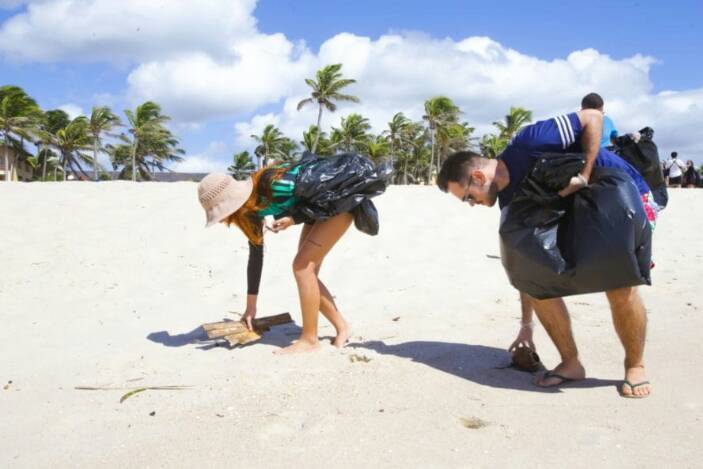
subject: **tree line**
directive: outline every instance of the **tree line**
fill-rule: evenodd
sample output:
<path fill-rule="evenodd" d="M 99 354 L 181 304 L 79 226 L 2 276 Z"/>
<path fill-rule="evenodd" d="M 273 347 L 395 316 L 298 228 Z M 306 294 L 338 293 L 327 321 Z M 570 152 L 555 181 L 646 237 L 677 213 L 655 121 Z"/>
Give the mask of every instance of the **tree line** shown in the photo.
<path fill-rule="evenodd" d="M 300 110 L 309 105 L 317 106 L 317 121 L 304 132 L 300 141 L 287 137 L 274 124 L 266 125 L 261 134 L 251 136 L 256 145 L 253 156 L 247 151 L 236 153 L 228 170 L 240 179 L 247 177 L 251 172 L 272 162 L 287 162 L 299 159 L 303 151 L 325 156 L 343 152 L 357 152 L 368 156 L 376 162 L 389 161 L 395 168 L 395 183 L 402 184 L 430 183 L 448 155 L 459 150 L 479 150 L 488 157 L 495 157 L 503 151 L 513 137 L 521 128 L 532 120 L 532 112 L 519 107 L 512 107 L 504 120 L 493 122 L 496 132 L 482 136 L 480 140 L 474 136 L 475 128 L 461 119 L 462 110 L 447 96 L 436 96 L 425 101 L 423 120 L 413 121 L 401 112 L 396 113 L 387 124 L 387 128 L 379 134 L 372 133 L 369 119 L 355 112 L 341 117 L 339 126 L 326 131 L 320 128 L 321 119 L 324 112 L 336 112 L 338 102 L 360 103 L 360 97 L 344 93 L 344 89 L 357 81 L 342 75 L 342 64 L 331 64 L 318 70 L 315 77 L 304 80 L 311 90 L 310 96 L 299 102 L 296 109 Z"/>
<path fill-rule="evenodd" d="M 182 161 L 184 152 L 179 146 L 179 141 L 165 125 L 169 119 L 155 102 L 148 101 L 131 110 L 125 110 L 125 122 L 107 106 L 94 106 L 90 116 L 79 116 L 72 119 L 62 109 L 42 110 L 33 98 L 20 87 L 8 85 L 0 87 L 0 143 L 3 147 L 2 155 L 7 173 L 11 174 L 13 165 L 24 160 L 31 168 L 35 180 L 65 180 L 69 173 L 80 179 L 110 179 L 98 159 L 98 154 L 107 154 L 113 171 L 118 171 L 119 179 L 152 180 L 155 171 L 167 170 L 167 163 Z M 11 148 L 16 156 L 17 160 L 8 158 Z M 105 137 L 112 137 L 112 142 L 105 144 Z"/>
<path fill-rule="evenodd" d="M 310 95 L 298 103 L 298 111 L 312 105 L 317 107 L 317 119 L 302 135 L 300 141 L 290 138 L 274 125 L 267 125 L 260 134 L 251 136 L 255 147 L 251 156 L 247 150 L 235 153 L 229 171 L 237 178 L 245 178 L 258 168 L 277 162 L 297 161 L 305 150 L 325 157 L 342 152 L 356 152 L 366 155 L 376 162 L 389 161 L 395 168 L 395 184 L 429 184 L 448 155 L 459 150 L 477 150 L 490 157 L 499 155 L 518 131 L 532 120 L 532 112 L 513 106 L 503 120 L 494 122 L 495 132 L 485 135 L 480 139 L 474 136 L 475 128 L 461 119 L 463 112 L 448 96 L 434 96 L 425 101 L 422 120 L 414 121 L 398 111 L 380 134 L 372 134 L 369 119 L 356 112 L 341 117 L 339 125 L 328 130 L 320 129 L 323 112 L 335 113 L 339 102 L 360 103 L 360 98 L 343 91 L 357 80 L 343 77 L 341 64 L 330 64 L 317 71 L 315 77 L 304 80 L 311 90 Z M 126 112 L 124 122 L 107 106 L 94 106 L 90 116 L 79 116 L 72 119 L 61 109 L 43 111 L 25 91 L 16 86 L 2 86 L 0 90 L 0 144 L 5 144 L 5 164 L 9 165 L 7 148 L 13 149 L 19 160 L 24 161 L 31 167 L 37 180 L 65 180 L 69 172 L 81 179 L 107 178 L 97 156 L 104 153 L 120 179 L 151 180 L 155 171 L 167 171 L 169 163 L 182 161 L 184 152 L 179 146 L 179 141 L 165 125 L 170 120 L 156 103 L 148 101 Z M 105 144 L 105 137 L 110 137 L 111 143 Z"/>

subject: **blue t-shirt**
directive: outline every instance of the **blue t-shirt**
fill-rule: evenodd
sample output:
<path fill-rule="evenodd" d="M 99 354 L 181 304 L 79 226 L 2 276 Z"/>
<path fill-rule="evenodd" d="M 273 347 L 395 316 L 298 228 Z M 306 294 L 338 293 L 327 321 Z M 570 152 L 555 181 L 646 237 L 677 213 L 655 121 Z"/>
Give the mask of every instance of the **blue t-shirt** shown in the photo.
<path fill-rule="evenodd" d="M 603 129 L 600 147 L 608 147 L 612 145 L 611 138 L 615 138 L 618 136 L 618 132 L 615 126 L 613 121 L 606 114 L 603 119 Z"/>
<path fill-rule="evenodd" d="M 547 152 L 554 152 L 561 153 L 581 151 L 579 139 L 583 131 L 577 113 L 573 113 L 537 122 L 522 129 L 499 157 L 505 164 L 508 170 L 510 180 L 509 185 L 498 193 L 499 206 L 502 208 L 508 205 L 522 181 L 526 177 L 541 154 Z M 641 195 L 650 192 L 649 187 L 636 169 L 617 155 L 601 147 L 595 162 L 595 167 L 613 167 L 622 169 L 629 174 Z"/>

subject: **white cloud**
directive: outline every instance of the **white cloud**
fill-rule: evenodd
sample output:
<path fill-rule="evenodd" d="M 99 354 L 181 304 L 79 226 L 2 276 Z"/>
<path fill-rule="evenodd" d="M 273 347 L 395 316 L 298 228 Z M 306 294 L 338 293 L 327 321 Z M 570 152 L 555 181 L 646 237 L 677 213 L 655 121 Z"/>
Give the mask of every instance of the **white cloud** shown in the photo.
<path fill-rule="evenodd" d="M 310 92 L 302 80 L 313 75 L 322 64 L 342 62 L 344 75 L 359 80 L 347 91 L 362 98 L 362 104 L 342 104 L 336 114 L 324 113 L 323 127 L 337 126 L 341 117 L 355 111 L 369 118 L 376 133 L 382 130 L 395 112 L 402 111 L 412 119 L 421 119 L 425 99 L 440 94 L 449 96 L 464 110 L 464 119 L 477 128 L 479 134 L 491 130 L 490 123 L 501 118 L 512 105 L 533 110 L 536 119 L 577 109 L 582 95 L 595 90 L 605 97 L 607 111 L 622 132 L 649 125 L 655 128 L 660 147 L 676 146 L 683 152 L 699 148 L 697 122 L 703 122 L 703 88 L 654 94 L 649 70 L 657 61 L 644 55 L 616 59 L 592 49 L 580 50 L 553 60 L 545 60 L 511 49 L 487 37 L 470 37 L 459 40 L 434 38 L 422 33 L 388 34 L 375 39 L 342 32 L 324 42 L 317 53 L 281 35 L 258 32 L 253 14 L 256 0 L 203 0 L 197 4 L 186 0 L 153 1 L 121 0 L 117 9 L 115 0 L 0 0 L 2 7 L 26 5 L 24 9 L 0 25 L 0 54 L 22 60 L 57 62 L 96 61 L 129 64 L 127 96 L 130 106 L 148 99 L 159 103 L 177 126 L 197 127 L 212 118 L 254 113 L 254 117 L 234 127 L 237 146 L 252 148 L 250 133 L 258 133 L 268 123 L 275 123 L 289 136 L 299 141 L 302 131 L 317 120 L 314 105 L 298 112 L 295 105 Z"/>
<path fill-rule="evenodd" d="M 251 111 L 264 104 L 276 102 L 290 93 L 303 82 L 303 78 L 314 66 L 311 54 L 300 45 L 294 45 L 281 34 L 267 35 L 257 34 L 248 38 L 233 42 L 230 56 L 221 60 L 205 53 L 186 54 L 170 60 L 149 62 L 141 65 L 129 75 L 130 94 L 133 101 L 154 100 L 162 104 L 166 111 L 183 120 L 198 120 L 214 116 Z"/>
<path fill-rule="evenodd" d="M 21 60 L 56 62 L 63 61 L 133 62 L 168 57 L 186 52 L 203 51 L 219 56 L 225 53 L 230 42 L 237 38 L 249 36 L 255 32 L 255 20 L 252 15 L 256 0 L 200 0 L 196 3 L 186 0 L 151 1 L 135 0 L 50 0 L 23 2 L 2 0 L 8 7 L 28 2 L 27 10 L 12 17 L 0 26 L 0 52 Z"/>
<path fill-rule="evenodd" d="M 85 114 L 80 106 L 72 103 L 68 103 L 58 107 L 58 109 L 62 110 L 67 113 L 70 119 L 75 119 L 75 118 Z"/>
<path fill-rule="evenodd" d="M 253 146 L 253 140 L 250 135 L 260 135 L 265 127 L 271 124 L 276 126 L 280 126 L 280 116 L 272 113 L 254 116 L 250 121 L 237 123 L 234 127 L 235 133 L 235 141 L 238 147 L 245 148 Z"/>
<path fill-rule="evenodd" d="M 227 167 L 232 163 L 228 161 L 227 155 L 228 149 L 226 144 L 220 141 L 216 141 L 210 143 L 206 150 L 202 153 L 185 156 L 182 162 L 169 165 L 170 169 L 179 172 L 192 172 L 199 173 L 222 172 L 226 172 Z"/>
<path fill-rule="evenodd" d="M 697 137 L 697 122 L 703 121 L 703 89 L 653 94 L 649 71 L 655 62 L 654 58 L 638 55 L 623 59 L 615 59 L 591 49 L 576 51 L 563 58 L 547 61 L 508 48 L 486 37 L 471 37 L 459 41 L 432 38 L 422 34 L 388 35 L 375 40 L 344 33 L 331 38 L 321 46 L 317 63 L 344 63 L 343 74 L 359 81 L 348 90 L 362 99 L 362 104 L 342 104 L 335 114 L 323 114 L 323 128 L 338 126 L 341 117 L 351 112 L 357 112 L 369 118 L 375 131 L 380 133 L 395 112 L 402 111 L 413 119 L 421 119 L 424 101 L 432 96 L 441 94 L 451 97 L 464 111 L 462 118 L 477 128 L 477 135 L 492 131 L 491 122 L 501 119 L 512 105 L 532 109 L 535 120 L 578 109 L 582 95 L 595 90 L 605 97 L 607 111 L 615 120 L 621 131 L 632 131 L 648 125 L 655 128 L 657 141 L 664 147 L 676 144 L 681 148 L 700 148 Z M 317 118 L 314 105 L 298 113 L 296 104 L 304 95 L 289 95 L 279 113 L 265 116 L 269 121 L 277 118 L 282 131 L 297 138 Z M 264 117 L 256 116 L 247 124 L 256 128 L 255 121 Z"/>

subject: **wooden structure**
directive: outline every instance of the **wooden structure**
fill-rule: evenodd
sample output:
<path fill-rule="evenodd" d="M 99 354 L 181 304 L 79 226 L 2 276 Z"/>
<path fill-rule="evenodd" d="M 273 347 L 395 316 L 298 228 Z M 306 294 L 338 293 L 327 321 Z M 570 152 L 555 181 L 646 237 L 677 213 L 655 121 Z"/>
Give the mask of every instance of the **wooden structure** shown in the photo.
<path fill-rule="evenodd" d="M 285 324 L 293 322 L 289 312 L 277 315 L 254 319 L 253 324 L 254 331 L 249 331 L 243 322 L 230 320 L 221 322 L 203 324 L 203 328 L 207 334 L 209 339 L 225 339 L 231 346 L 247 344 L 258 340 L 273 326 Z"/>

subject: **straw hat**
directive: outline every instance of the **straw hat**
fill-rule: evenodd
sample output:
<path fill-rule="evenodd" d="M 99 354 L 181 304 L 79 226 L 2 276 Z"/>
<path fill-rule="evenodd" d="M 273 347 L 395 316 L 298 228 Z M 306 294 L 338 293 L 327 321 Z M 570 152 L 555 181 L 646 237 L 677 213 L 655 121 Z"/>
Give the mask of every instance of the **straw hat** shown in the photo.
<path fill-rule="evenodd" d="M 253 183 L 251 179 L 244 181 L 236 181 L 231 175 L 224 173 L 212 173 L 203 178 L 198 187 L 198 191 L 199 201 L 206 213 L 206 228 L 218 223 L 242 207 L 251 194 L 253 189 Z"/>

